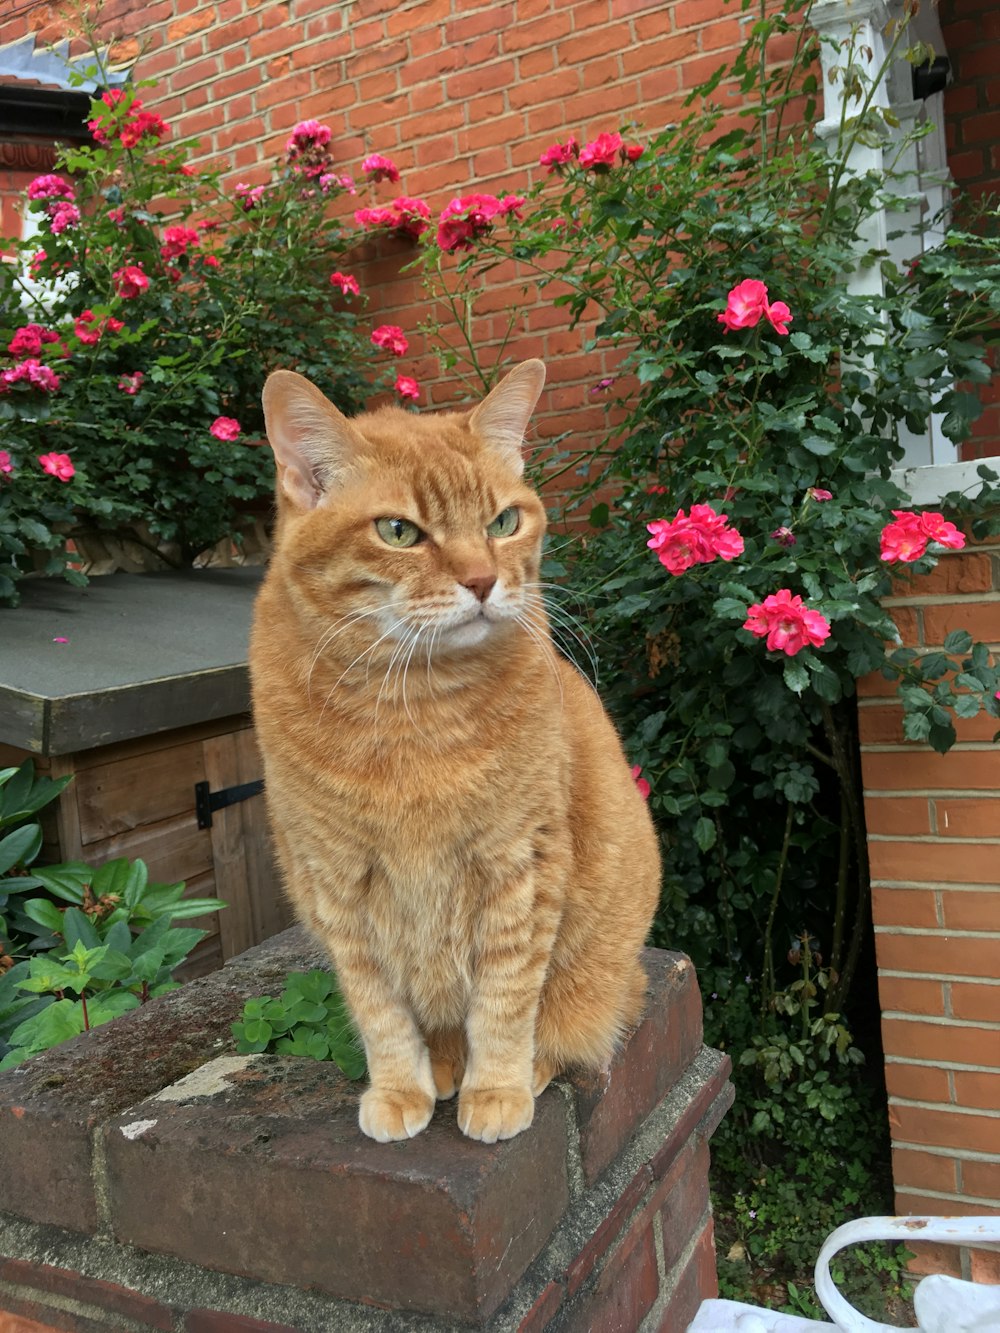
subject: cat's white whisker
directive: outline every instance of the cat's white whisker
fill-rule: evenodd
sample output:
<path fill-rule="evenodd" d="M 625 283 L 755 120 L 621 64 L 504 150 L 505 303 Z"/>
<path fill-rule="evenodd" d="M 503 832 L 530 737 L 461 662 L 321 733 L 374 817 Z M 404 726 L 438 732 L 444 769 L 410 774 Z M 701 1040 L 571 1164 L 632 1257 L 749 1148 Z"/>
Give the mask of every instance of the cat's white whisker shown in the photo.
<path fill-rule="evenodd" d="M 323 632 L 318 641 L 309 666 L 306 679 L 307 696 L 311 699 L 311 680 L 316 665 L 320 657 L 337 637 L 352 625 L 369 616 L 376 615 L 383 608 L 376 606 L 354 611 L 342 616 Z"/>
<path fill-rule="evenodd" d="M 374 652 L 378 645 L 395 633 L 396 626 L 393 626 L 355 657 L 343 670 L 335 683 L 327 693 L 320 714 L 319 721 L 321 722 L 331 698 L 347 675 L 360 661 Z M 366 682 L 371 663 L 371 658 L 366 667 Z"/>

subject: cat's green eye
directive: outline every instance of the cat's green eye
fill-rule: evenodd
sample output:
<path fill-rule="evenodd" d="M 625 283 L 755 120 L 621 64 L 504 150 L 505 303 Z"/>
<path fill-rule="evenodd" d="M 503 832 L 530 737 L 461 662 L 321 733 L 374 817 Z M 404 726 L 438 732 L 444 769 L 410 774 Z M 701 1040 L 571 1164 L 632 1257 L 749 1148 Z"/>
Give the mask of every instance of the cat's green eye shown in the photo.
<path fill-rule="evenodd" d="M 380 536 L 385 543 L 396 548 L 406 548 L 411 547 L 419 541 L 423 534 L 416 524 L 408 520 L 400 518 L 381 518 L 375 520 L 375 526 Z"/>
<path fill-rule="evenodd" d="M 521 514 L 517 507 L 511 506 L 502 511 L 487 527 L 487 535 L 492 538 L 499 537 L 507 537 L 516 533 L 520 525 Z"/>

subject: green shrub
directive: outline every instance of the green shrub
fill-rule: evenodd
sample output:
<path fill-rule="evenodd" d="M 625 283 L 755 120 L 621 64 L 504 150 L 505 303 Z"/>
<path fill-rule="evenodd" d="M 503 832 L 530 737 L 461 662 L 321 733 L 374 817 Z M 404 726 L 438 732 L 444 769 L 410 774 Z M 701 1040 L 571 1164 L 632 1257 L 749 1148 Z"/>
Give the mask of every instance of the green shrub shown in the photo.
<path fill-rule="evenodd" d="M 176 986 L 171 974 L 206 934 L 204 930 L 172 924 L 225 906 L 216 898 L 183 898 L 184 884 L 150 883 L 144 862 L 118 858 L 96 869 L 80 862 L 38 865 L 44 834 L 34 815 L 57 797 L 70 779 L 38 778 L 29 759 L 18 768 L 0 769 L 0 1069 L 10 1068 L 37 1053 L 103 1023 Z"/>

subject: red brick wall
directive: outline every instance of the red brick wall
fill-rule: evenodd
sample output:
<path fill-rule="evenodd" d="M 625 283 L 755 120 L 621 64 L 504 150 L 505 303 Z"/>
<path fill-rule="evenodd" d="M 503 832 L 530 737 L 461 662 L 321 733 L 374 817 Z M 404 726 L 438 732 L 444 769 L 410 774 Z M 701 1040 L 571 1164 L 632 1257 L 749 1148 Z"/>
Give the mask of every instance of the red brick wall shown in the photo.
<path fill-rule="evenodd" d="M 476 188 L 504 193 L 519 191 L 542 172 L 537 158 L 550 143 L 573 132 L 583 141 L 633 118 L 653 133 L 681 114 L 683 97 L 740 42 L 741 20 L 724 0 L 696 0 L 665 6 L 661 0 L 473 0 L 355 0 L 354 5 L 325 0 L 151 0 L 107 0 L 101 22 L 120 36 L 141 33 L 144 50 L 135 67 L 135 78 L 155 78 L 159 87 L 143 96 L 171 125 L 174 139 L 197 135 L 203 143 L 197 157 L 222 166 L 227 184 L 262 179 L 296 121 L 313 116 L 332 126 L 337 164 L 355 173 L 364 154 L 383 151 L 394 159 L 404 175 L 400 191 L 381 186 L 376 198 L 383 203 L 399 191 L 426 197 L 435 215 L 457 194 Z M 602 354 L 581 352 L 584 330 L 568 331 L 566 314 L 517 282 L 504 292 L 493 275 L 475 329 L 488 367 L 512 306 L 521 311 L 520 326 L 507 350 L 513 357 L 540 355 L 550 364 L 550 385 L 535 419 L 541 442 L 567 431 L 590 440 L 604 432 L 603 408 L 588 391 L 610 368 Z M 427 312 L 427 298 L 416 279 L 398 273 L 414 252 L 403 243 L 380 240 L 363 255 L 360 266 L 373 323 L 400 323 L 411 340 L 405 371 L 422 381 L 429 406 L 441 406 L 461 394 L 453 374 L 442 376 L 417 325 Z M 0 25 L 0 44 L 34 28 L 41 40 L 64 35 L 61 7 L 54 3 Z M 352 207 L 373 203 L 362 188 Z"/>
<path fill-rule="evenodd" d="M 859 712 L 873 889 L 873 907 L 898 1214 L 1000 1214 L 1000 748 L 991 741 L 1000 724 L 986 715 L 957 723 L 958 742 L 946 756 L 902 740 L 901 711 L 888 682 L 874 676 L 863 683 Z M 950 630 L 964 627 L 995 649 L 1000 648 L 1000 542 L 942 557 L 938 567 L 889 601 L 906 645 L 921 648 L 939 647 Z M 974 1274 L 1000 1281 L 996 1256 L 972 1255 Z M 928 1267 L 958 1263 L 958 1253 L 945 1248 L 921 1260 Z"/>

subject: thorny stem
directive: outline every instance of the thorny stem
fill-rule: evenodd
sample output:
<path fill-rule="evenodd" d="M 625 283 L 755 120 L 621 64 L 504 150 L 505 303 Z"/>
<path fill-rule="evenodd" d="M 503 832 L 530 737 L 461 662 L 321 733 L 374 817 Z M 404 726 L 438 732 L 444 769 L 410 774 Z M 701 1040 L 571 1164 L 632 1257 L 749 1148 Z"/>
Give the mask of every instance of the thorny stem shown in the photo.
<path fill-rule="evenodd" d="M 871 897 L 870 870 L 865 823 L 856 768 L 856 758 L 848 743 L 849 738 L 828 704 L 822 704 L 823 725 L 833 757 L 848 818 L 849 834 L 857 870 L 857 897 L 844 965 L 834 985 L 828 990 L 824 1011 L 828 1013 L 841 1010 L 851 987 L 860 957 Z"/>
<path fill-rule="evenodd" d="M 82 1008 L 82 1013 L 84 1024 L 84 1030 L 89 1031 L 90 1029 L 89 1018 L 85 993 L 81 991 L 80 996 L 80 1000 Z"/>
<path fill-rule="evenodd" d="M 785 871 L 787 864 L 793 820 L 793 808 L 790 802 L 787 807 L 784 834 L 764 938 L 764 963 L 765 975 L 761 999 L 761 1019 L 765 1019 L 768 1006 L 775 993 L 776 985 L 772 945 L 773 929 Z"/>
<path fill-rule="evenodd" d="M 840 798 L 840 816 L 838 873 L 830 959 L 830 970 L 833 975 L 839 974 L 843 947 L 850 859 L 850 814 L 845 792 L 841 789 L 839 794 Z"/>

